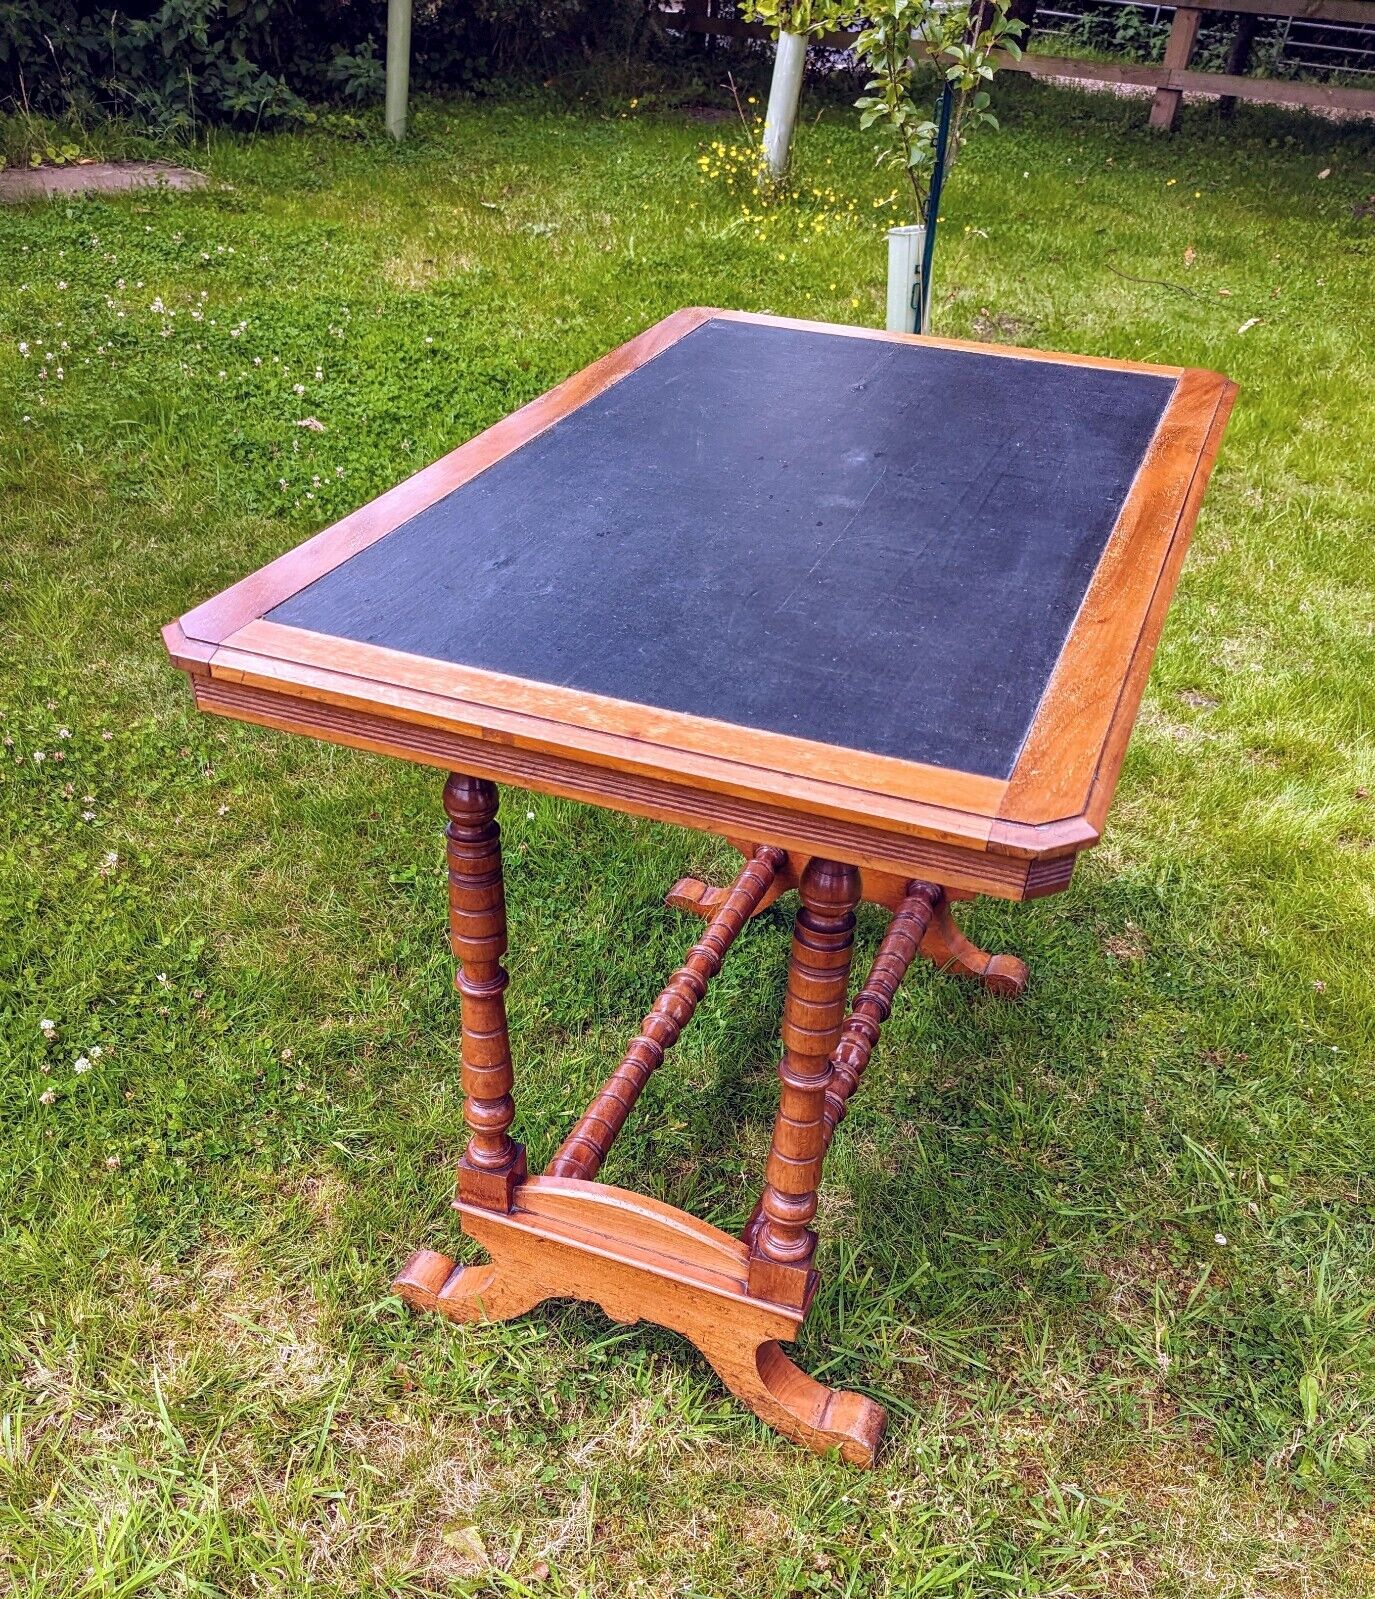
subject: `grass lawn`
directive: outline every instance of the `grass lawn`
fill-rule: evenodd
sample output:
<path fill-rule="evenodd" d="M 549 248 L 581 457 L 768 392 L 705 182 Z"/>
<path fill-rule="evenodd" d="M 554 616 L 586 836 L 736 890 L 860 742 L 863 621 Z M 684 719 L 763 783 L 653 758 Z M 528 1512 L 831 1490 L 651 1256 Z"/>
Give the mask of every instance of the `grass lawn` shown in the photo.
<path fill-rule="evenodd" d="M 1029 959 L 1033 986 L 1016 1007 L 917 969 L 830 1158 L 821 1211 L 823 1287 L 800 1347 L 807 1368 L 881 1397 L 892 1413 L 883 1464 L 868 1476 L 804 1454 L 754 1422 L 678 1339 L 566 1304 L 473 1330 L 401 1311 L 389 1275 L 416 1244 L 455 1251 L 450 1172 L 461 1142 L 457 1023 L 444 921 L 439 774 L 197 716 L 157 627 L 681 304 L 706 303 L 873 324 L 882 320 L 886 181 L 844 107 L 811 105 L 798 159 L 804 197 L 760 223 L 711 144 L 737 135 L 646 93 L 635 107 L 549 98 L 422 106 L 406 147 L 330 134 L 214 139 L 193 156 L 216 180 L 207 192 L 28 207 L 0 214 L 0 702 L 0 1593 L 32 1596 L 226 1594 L 1375 1595 L 1375 748 L 1375 403 L 1375 134 L 1273 112 L 1190 109 L 1175 140 L 1149 137 L 1140 105 L 1008 83 L 1004 131 L 975 148 L 949 190 L 936 307 L 941 333 L 1225 369 L 1242 389 L 1103 843 L 1061 897 L 1022 907 L 984 901 L 964 914 L 979 941 Z M 621 1049 L 695 931 L 660 903 L 682 871 L 722 871 L 729 852 L 706 838 L 508 790 L 505 801 L 519 1129 L 538 1167 Z M 749 1213 L 768 1140 L 789 905 L 754 922 L 604 1169 L 730 1227 Z M 882 922 L 864 912 L 859 969 Z"/>

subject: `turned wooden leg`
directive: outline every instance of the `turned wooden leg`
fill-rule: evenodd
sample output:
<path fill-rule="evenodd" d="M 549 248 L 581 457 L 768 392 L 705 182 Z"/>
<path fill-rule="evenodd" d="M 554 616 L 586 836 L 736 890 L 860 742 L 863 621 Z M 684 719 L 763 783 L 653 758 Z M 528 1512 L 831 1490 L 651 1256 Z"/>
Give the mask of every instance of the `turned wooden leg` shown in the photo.
<path fill-rule="evenodd" d="M 760 1220 L 751 1240 L 749 1288 L 752 1295 L 799 1307 L 808 1304 L 816 1283 L 812 1263 L 816 1239 L 809 1225 L 816 1212 L 818 1187 L 827 1138 L 825 1107 L 832 1074 L 831 1056 L 839 1041 L 844 1018 L 860 882 L 854 866 L 814 858 L 805 869 L 800 884 L 801 903 L 795 923 L 782 1028 L 784 1051 L 779 1068 L 780 1098 L 760 1205 Z"/>
<path fill-rule="evenodd" d="M 1028 981 L 1028 966 L 1016 956 L 987 953 L 967 939 L 954 920 L 948 898 L 943 892 L 935 905 L 930 923 L 920 945 L 920 953 L 941 969 L 983 984 L 991 993 L 1003 998 L 1017 998 L 1024 992 Z"/>
<path fill-rule="evenodd" d="M 508 1134 L 514 1114 L 512 1066 L 504 994 L 509 978 L 501 962 L 507 947 L 506 921 L 496 786 L 489 781 L 453 774 L 446 783 L 443 799 L 448 816 L 447 845 L 451 946 L 460 966 L 455 979 L 461 1007 L 464 1118 L 471 1134 L 457 1171 L 460 1200 L 509 1212 L 517 1186 L 526 1178 L 525 1151 Z"/>
<path fill-rule="evenodd" d="M 896 994 L 916 956 L 942 892 L 936 885 L 911 879 L 878 948 L 869 973 L 857 994 L 831 1058 L 832 1073 L 824 1104 L 824 1150 L 828 1150 L 835 1131 L 846 1114 L 847 1102 L 857 1091 L 867 1071 L 882 1028 L 891 1013 Z M 757 1203 L 741 1236 L 752 1245 L 762 1219 L 762 1205 Z"/>

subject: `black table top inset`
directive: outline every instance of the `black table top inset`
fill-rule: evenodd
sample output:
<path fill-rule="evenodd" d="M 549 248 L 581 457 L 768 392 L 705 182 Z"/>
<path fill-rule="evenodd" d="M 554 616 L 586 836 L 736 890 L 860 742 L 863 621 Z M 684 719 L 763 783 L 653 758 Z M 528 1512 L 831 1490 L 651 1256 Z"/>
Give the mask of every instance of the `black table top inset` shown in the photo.
<path fill-rule="evenodd" d="M 994 777 L 1008 777 L 1103 548 L 1175 384 L 1171 377 L 711 319 L 551 427 L 267 613 L 273 622 L 643 704 Z"/>

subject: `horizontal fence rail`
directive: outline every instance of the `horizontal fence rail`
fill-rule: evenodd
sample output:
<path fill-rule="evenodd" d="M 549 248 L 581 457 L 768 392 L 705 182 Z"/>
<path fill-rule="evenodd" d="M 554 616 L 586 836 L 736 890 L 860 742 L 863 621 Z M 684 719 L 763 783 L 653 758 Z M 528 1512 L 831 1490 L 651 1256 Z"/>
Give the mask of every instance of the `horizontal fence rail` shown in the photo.
<path fill-rule="evenodd" d="M 1375 115 L 1375 90 L 1345 85 L 1248 76 L 1243 71 L 1256 18 L 1285 18 L 1306 22 L 1375 27 L 1375 0 L 1195 0 L 1188 6 L 1158 8 L 1173 15 L 1162 63 L 1139 63 L 1027 54 L 1017 60 L 1000 51 L 996 57 L 999 68 L 1043 79 L 1064 78 L 1088 82 L 1130 85 L 1156 89 L 1148 118 L 1152 126 L 1173 130 L 1183 96 L 1187 93 L 1332 111 L 1351 111 Z M 770 39 L 766 27 L 734 18 L 709 16 L 705 0 L 685 0 L 674 10 L 665 9 L 664 24 L 693 33 L 745 39 Z M 1238 18 L 1240 32 L 1224 71 L 1194 70 L 1189 65 L 1204 16 L 1230 13 Z M 824 35 L 818 42 L 829 48 L 848 50 L 857 34 L 841 31 Z M 1017 12 L 1030 26 L 1035 7 L 1024 3 Z"/>

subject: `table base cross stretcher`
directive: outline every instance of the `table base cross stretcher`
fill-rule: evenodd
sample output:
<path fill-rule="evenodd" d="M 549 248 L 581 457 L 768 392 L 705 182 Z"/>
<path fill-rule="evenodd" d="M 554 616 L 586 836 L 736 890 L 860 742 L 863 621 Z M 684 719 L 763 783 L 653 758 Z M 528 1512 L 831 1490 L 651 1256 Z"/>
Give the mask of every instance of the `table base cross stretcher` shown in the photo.
<path fill-rule="evenodd" d="M 413 1253 L 393 1286 L 407 1304 L 464 1322 L 517 1317 L 550 1297 L 592 1301 L 618 1322 L 652 1321 L 690 1338 L 734 1394 L 778 1431 L 818 1451 L 836 1448 L 851 1464 L 871 1465 L 884 1429 L 885 1410 L 865 1395 L 831 1388 L 805 1374 L 783 1351 L 807 1315 L 816 1287 L 814 1218 L 823 1161 L 846 1106 L 862 1080 L 899 986 L 918 953 L 1007 997 L 1022 993 L 1028 972 L 1016 957 L 985 954 L 960 934 L 943 888 L 915 879 L 904 884 L 872 966 L 847 1015 L 847 999 L 861 878 L 854 866 L 813 857 L 802 866 L 773 845 L 743 846 L 747 862 L 728 891 L 685 878 L 667 896 L 669 906 L 707 918 L 706 930 L 667 983 L 621 1061 L 565 1139 L 542 1177 L 528 1177 L 524 1148 L 512 1138 L 514 1076 L 505 1009 L 507 931 L 496 785 L 487 781 L 454 774 L 445 786 L 450 927 L 462 1021 L 462 1070 L 469 1141 L 458 1167 L 456 1207 L 466 1232 L 489 1251 L 490 1264 L 467 1266 L 428 1248 Z M 793 885 L 799 890 L 783 1014 L 780 1095 L 762 1195 L 740 1239 L 660 1201 L 597 1181 L 598 1172 L 639 1096 L 687 1024 L 745 923 Z"/>
<path fill-rule="evenodd" d="M 951 903 L 983 894 L 1026 900 L 1066 888 L 1078 854 L 1099 840 L 1150 665 L 1235 391 L 1219 374 L 691 308 L 673 314 L 446 456 L 169 625 L 165 638 L 203 710 L 451 772 L 445 792 L 452 946 L 458 959 L 467 1147 L 458 1166 L 457 1211 L 491 1260 L 471 1267 L 422 1249 L 395 1285 L 407 1303 L 463 1321 L 510 1317 L 560 1295 L 594 1302 L 619 1321 L 654 1321 L 690 1338 L 744 1403 L 788 1437 L 869 1464 L 884 1426 L 881 1406 L 811 1379 L 784 1354 L 816 1295 L 814 1220 L 823 1160 L 917 954 L 1006 996 L 1024 990 L 1024 964 L 971 946 L 952 919 Z M 532 1178 L 515 1139 L 497 781 L 709 832 L 736 846 L 746 863 L 729 889 L 680 881 L 668 902 L 708 923 L 543 1175 Z M 613 1141 L 748 919 L 794 888 L 798 897 L 783 1018 L 779 1102 L 759 1203 L 741 1238 L 596 1178 Z M 847 1007 L 857 903 L 893 913 L 870 972 Z"/>

